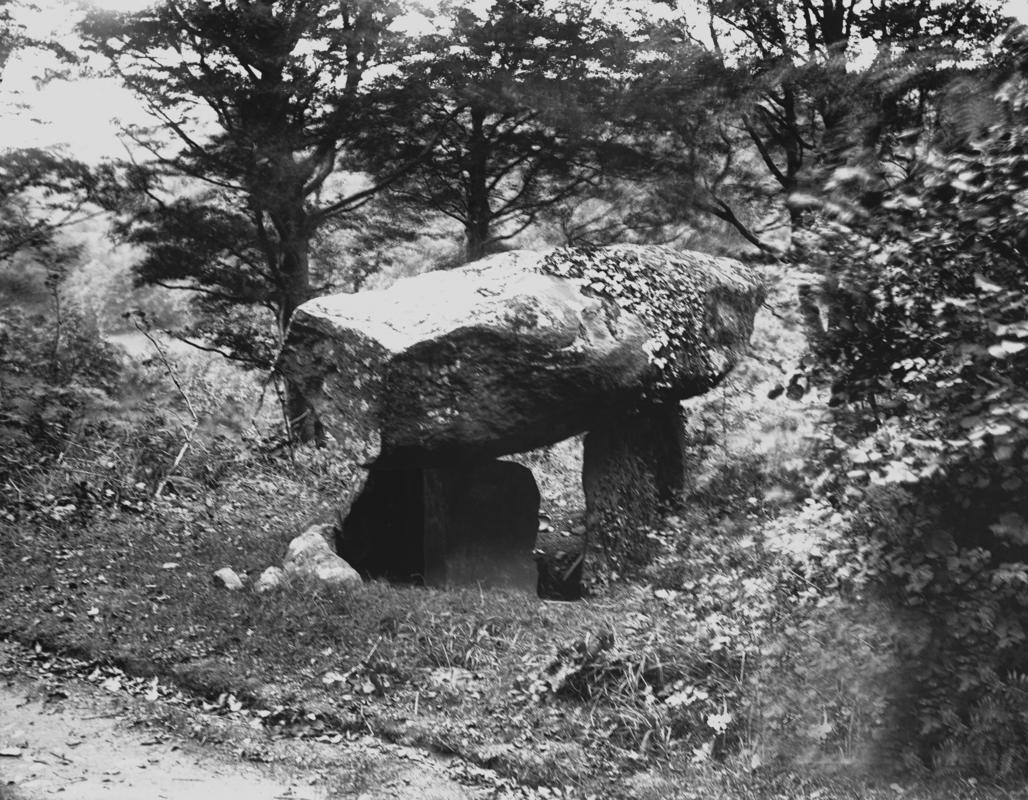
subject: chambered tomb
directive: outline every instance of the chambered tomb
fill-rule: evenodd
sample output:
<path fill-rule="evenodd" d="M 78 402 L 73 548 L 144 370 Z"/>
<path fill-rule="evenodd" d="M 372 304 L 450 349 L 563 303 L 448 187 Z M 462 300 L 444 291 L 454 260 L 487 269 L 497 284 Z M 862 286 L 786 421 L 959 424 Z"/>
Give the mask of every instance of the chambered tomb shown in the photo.
<path fill-rule="evenodd" d="M 585 433 L 583 480 L 588 534 L 612 546 L 653 521 L 659 507 L 675 497 L 684 480 L 679 401 L 714 388 L 744 354 L 764 289 L 755 272 L 737 261 L 658 246 L 618 246 L 506 252 L 454 269 L 402 279 L 387 289 L 321 297 L 305 303 L 294 314 L 278 368 L 313 406 L 352 478 L 340 490 L 336 550 L 360 572 L 433 585 L 476 585 L 536 589 L 531 555 L 540 496 L 529 469 L 499 459 Z"/>

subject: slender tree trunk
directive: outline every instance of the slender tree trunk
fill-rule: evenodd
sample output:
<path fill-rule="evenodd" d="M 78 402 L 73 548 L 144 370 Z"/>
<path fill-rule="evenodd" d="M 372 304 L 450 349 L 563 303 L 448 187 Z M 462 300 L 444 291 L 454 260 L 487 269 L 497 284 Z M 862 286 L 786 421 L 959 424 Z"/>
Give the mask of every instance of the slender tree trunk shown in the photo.
<path fill-rule="evenodd" d="M 467 218 L 465 222 L 466 252 L 466 261 L 474 261 L 486 255 L 490 236 L 491 214 L 487 184 L 488 172 L 488 144 L 484 134 L 485 110 L 473 106 L 471 110 L 471 132 L 468 163 L 468 174 Z"/>
<path fill-rule="evenodd" d="M 324 428 L 314 410 L 292 382 L 286 380 L 284 388 L 285 413 L 289 420 L 290 433 L 294 440 L 304 443 L 311 442 L 321 445 L 325 443 Z"/>
<path fill-rule="evenodd" d="M 796 107 L 796 99 L 793 87 L 787 84 L 783 88 L 783 113 L 787 121 L 787 127 L 784 131 L 783 142 L 786 159 L 784 174 L 783 188 L 790 221 L 790 250 L 795 250 L 804 219 L 803 211 L 794 201 L 793 196 L 800 187 L 800 173 L 804 165 L 804 157 L 802 145 L 796 132 L 800 130 L 800 122 Z"/>
<path fill-rule="evenodd" d="M 295 233 L 281 242 L 281 255 L 280 268 L 282 299 L 280 323 L 283 339 L 293 314 L 298 307 L 313 296 L 310 285 L 309 254 L 310 241 L 308 236 L 302 233 Z M 298 441 L 324 443 L 324 430 L 313 408 L 299 391 L 288 379 L 285 384 L 284 406 L 291 437 Z"/>

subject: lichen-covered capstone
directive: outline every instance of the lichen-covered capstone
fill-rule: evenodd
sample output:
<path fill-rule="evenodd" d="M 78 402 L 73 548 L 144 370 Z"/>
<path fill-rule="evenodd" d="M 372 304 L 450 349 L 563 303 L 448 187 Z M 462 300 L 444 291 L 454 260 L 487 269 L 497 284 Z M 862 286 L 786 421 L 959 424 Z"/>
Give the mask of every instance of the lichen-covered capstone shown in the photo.
<path fill-rule="evenodd" d="M 410 576 L 419 573 L 428 584 L 475 583 L 523 588 L 532 584 L 530 552 L 539 498 L 532 476 L 494 458 L 546 446 L 587 430 L 585 487 L 589 535 L 618 537 L 649 524 L 660 505 L 681 486 L 682 466 L 677 401 L 709 390 L 741 359 L 764 291 L 754 272 L 736 261 L 658 247 L 625 245 L 602 248 L 562 248 L 543 253 L 514 250 L 452 270 L 399 281 L 389 289 L 319 298 L 301 306 L 294 315 L 278 367 L 312 404 L 354 478 L 341 487 L 339 547 L 369 574 Z"/>
<path fill-rule="evenodd" d="M 301 389 L 339 445 L 361 464 L 412 466 L 448 464 L 526 451 L 565 439 L 609 418 L 611 407 L 676 400 L 704 392 L 716 384 L 743 354 L 763 292 L 756 274 L 736 261 L 662 247 L 622 245 L 595 249 L 563 248 L 546 252 L 515 251 L 496 255 L 458 269 L 401 280 L 386 290 L 320 297 L 301 306 L 294 315 L 279 367 Z"/>

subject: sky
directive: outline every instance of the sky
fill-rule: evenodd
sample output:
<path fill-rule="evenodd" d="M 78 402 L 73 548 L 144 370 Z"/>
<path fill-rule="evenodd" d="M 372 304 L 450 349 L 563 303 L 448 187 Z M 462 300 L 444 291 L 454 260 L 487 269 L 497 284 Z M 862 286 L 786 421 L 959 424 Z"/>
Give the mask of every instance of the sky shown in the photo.
<path fill-rule="evenodd" d="M 55 80 L 42 87 L 37 85 L 36 78 L 52 60 L 32 53 L 13 57 L 5 69 L 0 94 L 0 109 L 4 114 L 2 146 L 65 146 L 69 153 L 85 161 L 94 162 L 106 157 L 124 156 L 118 133 L 118 120 L 128 123 L 141 123 L 149 121 L 131 94 L 114 80 L 98 78 L 71 81 Z M 45 0 L 37 4 L 40 10 L 20 19 L 34 37 L 71 41 L 73 23 L 77 17 L 66 0 Z M 146 5 L 145 0 L 90 0 L 89 5 L 121 11 L 135 11 Z M 11 109 L 16 104 L 23 106 Z"/>
<path fill-rule="evenodd" d="M 12 60 L 5 69 L 0 87 L 0 111 L 4 115 L 2 147 L 39 146 L 44 147 L 64 146 L 69 154 L 87 162 L 94 162 L 106 157 L 118 157 L 126 155 L 118 133 L 119 123 L 148 123 L 149 119 L 129 92 L 110 79 L 91 78 L 72 81 L 55 81 L 38 88 L 34 79 L 43 65 L 37 56 Z M 50 36 L 60 39 L 70 37 L 75 15 L 69 13 L 69 0 L 35 0 L 41 11 L 23 20 L 35 36 Z M 86 5 L 120 11 L 136 11 L 148 5 L 151 0 L 87 0 Z M 1028 0 L 1007 0 L 1006 12 L 1028 23 Z M 468 0 L 469 6 L 484 0 Z"/>

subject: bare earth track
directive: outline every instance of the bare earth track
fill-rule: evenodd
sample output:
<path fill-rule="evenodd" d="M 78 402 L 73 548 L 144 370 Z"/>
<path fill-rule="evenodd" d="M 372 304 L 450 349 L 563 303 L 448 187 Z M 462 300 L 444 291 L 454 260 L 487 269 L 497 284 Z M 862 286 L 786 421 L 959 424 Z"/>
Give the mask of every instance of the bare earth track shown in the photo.
<path fill-rule="evenodd" d="M 47 676 L 31 665 L 26 648 L 0 640 L 0 800 L 38 800 L 55 796 L 71 800 L 190 800 L 207 797 L 219 800 L 319 800 L 333 798 L 368 800 L 415 797 L 421 800 L 474 800 L 503 793 L 499 786 L 465 787 L 452 776 L 462 767 L 414 749 L 395 746 L 368 736 L 335 744 L 289 740 L 273 741 L 246 725 L 203 714 L 195 709 L 164 709 L 161 702 L 146 701 L 96 686 L 80 678 Z M 203 744 L 179 732 L 182 728 L 205 731 L 213 740 Z"/>

